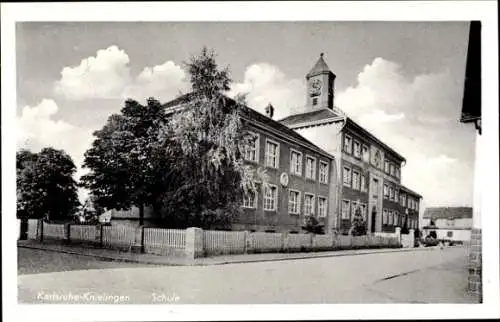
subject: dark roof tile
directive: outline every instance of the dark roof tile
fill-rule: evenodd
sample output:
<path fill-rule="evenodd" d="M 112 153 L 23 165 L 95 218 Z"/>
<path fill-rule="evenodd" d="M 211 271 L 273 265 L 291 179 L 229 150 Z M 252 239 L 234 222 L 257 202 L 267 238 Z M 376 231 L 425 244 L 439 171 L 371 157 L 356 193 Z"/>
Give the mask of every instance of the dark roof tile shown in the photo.
<path fill-rule="evenodd" d="M 424 212 L 423 218 L 430 219 L 455 219 L 472 218 L 473 210 L 471 207 L 427 207 Z"/>

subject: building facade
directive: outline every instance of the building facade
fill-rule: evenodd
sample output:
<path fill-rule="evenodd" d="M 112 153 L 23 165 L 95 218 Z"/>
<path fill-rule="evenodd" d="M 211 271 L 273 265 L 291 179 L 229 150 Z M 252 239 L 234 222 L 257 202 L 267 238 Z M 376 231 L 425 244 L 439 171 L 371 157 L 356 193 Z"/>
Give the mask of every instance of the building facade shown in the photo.
<path fill-rule="evenodd" d="M 292 115 L 280 120 L 281 123 L 294 130 L 333 156 L 338 170 L 336 189 L 337 199 L 332 229 L 347 234 L 351 226 L 355 207 L 360 203 L 369 232 L 392 232 L 397 227 L 418 228 L 419 206 L 422 196 L 401 185 L 401 168 L 407 160 L 402 156 L 346 115 L 343 111 L 334 106 L 334 82 L 336 77 L 329 68 L 321 54 L 318 60 L 306 77 L 307 84 L 306 103 L 306 112 Z"/>
<path fill-rule="evenodd" d="M 248 107 L 243 107 L 240 114 L 246 131 L 254 138 L 246 148 L 244 158 L 246 164 L 253 168 L 256 172 L 265 173 L 266 184 L 256 179 L 257 193 L 249 193 L 243 197 L 241 208 L 242 214 L 234 219 L 231 225 L 231 230 L 239 230 L 273 232 L 301 232 L 307 217 L 313 216 L 325 230 L 331 230 L 333 225 L 334 208 L 330 205 L 335 204 L 335 188 L 336 178 L 332 177 L 335 173 L 333 156 L 306 139 L 295 131 L 272 119 L 274 108 L 269 104 L 266 116 Z M 189 99 L 187 95 L 165 104 L 166 112 L 174 112 L 180 109 L 184 101 Z M 227 104 L 236 104 L 233 100 L 226 97 Z"/>
<path fill-rule="evenodd" d="M 466 242 L 470 242 L 472 228 L 473 224 L 472 220 L 472 207 L 427 207 L 423 215 L 422 222 L 423 235 L 427 235 L 431 231 L 435 231 L 438 239 L 442 240 L 446 240 Z"/>

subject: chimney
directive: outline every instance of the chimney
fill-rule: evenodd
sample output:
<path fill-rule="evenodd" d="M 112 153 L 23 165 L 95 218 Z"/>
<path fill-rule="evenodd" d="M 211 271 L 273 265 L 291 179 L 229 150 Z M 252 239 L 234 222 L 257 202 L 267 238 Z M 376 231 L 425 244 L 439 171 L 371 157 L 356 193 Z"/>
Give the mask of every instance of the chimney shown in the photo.
<path fill-rule="evenodd" d="M 265 109 L 266 115 L 267 116 L 272 119 L 274 114 L 274 108 L 271 104 L 270 102 L 266 107 Z"/>

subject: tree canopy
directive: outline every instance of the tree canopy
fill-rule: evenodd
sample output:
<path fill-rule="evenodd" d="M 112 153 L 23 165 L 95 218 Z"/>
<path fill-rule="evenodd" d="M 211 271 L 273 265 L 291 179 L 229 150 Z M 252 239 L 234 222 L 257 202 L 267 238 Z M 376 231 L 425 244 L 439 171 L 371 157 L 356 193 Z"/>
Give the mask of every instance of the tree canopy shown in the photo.
<path fill-rule="evenodd" d="M 16 157 L 17 179 L 17 217 L 25 219 L 28 218 L 46 218 L 49 220 L 59 220 L 69 218 L 75 211 L 79 205 L 77 194 L 77 184 L 73 177 L 76 171 L 76 167 L 71 157 L 62 150 L 58 150 L 49 147 L 43 149 L 38 153 L 33 153 L 28 150 L 21 150 L 17 152 Z"/>
<path fill-rule="evenodd" d="M 265 182 L 265 173 L 253 170 L 243 162 L 243 153 L 249 139 L 239 114 L 243 101 L 241 96 L 236 100 L 228 99 L 224 94 L 230 87 L 231 82 L 227 68 L 219 70 L 213 53 L 204 47 L 199 55 L 191 57 L 190 61 L 185 63 L 192 89 L 190 93 L 182 96 L 181 108 L 173 112 L 166 109 L 155 98 L 150 98 L 145 107 L 133 100 L 127 100 L 120 114 L 110 116 L 105 126 L 94 134 L 96 138 L 91 147 L 85 154 L 84 166 L 90 169 L 90 173 L 82 177 L 82 185 L 90 190 L 99 205 L 107 208 L 128 209 L 133 205 L 140 208 L 141 225 L 145 206 L 152 206 L 161 223 L 167 226 L 180 228 L 195 226 L 206 228 L 222 227 L 228 224 L 233 216 L 238 215 L 243 193 L 256 190 L 256 175 Z"/>
<path fill-rule="evenodd" d="M 160 192 L 158 185 L 161 185 L 163 177 L 162 171 L 169 171 L 164 166 L 167 159 L 163 154 L 165 150 L 159 138 L 159 131 L 165 124 L 165 116 L 160 102 L 150 97 L 145 106 L 132 99 L 126 100 L 125 104 L 120 113 L 111 115 L 102 129 L 94 133 L 95 139 L 90 148 L 86 151 L 83 166 L 92 170 L 87 174 L 81 177 L 82 186 L 89 189 L 94 197 L 97 204 L 108 209 L 128 209 L 132 206 L 137 206 L 141 213 L 141 225 L 143 218 L 144 206 L 154 204 Z"/>

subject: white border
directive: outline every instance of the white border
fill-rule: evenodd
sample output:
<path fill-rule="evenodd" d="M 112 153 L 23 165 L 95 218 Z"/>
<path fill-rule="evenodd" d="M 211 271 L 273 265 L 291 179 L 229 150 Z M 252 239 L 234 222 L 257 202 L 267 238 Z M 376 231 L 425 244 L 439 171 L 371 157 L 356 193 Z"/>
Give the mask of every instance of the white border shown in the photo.
<path fill-rule="evenodd" d="M 366 319 L 408 318 L 411 311 L 411 318 L 494 318 L 499 316 L 499 277 L 498 262 L 499 246 L 498 182 L 487 179 L 498 178 L 498 48 L 497 3 L 492 1 L 360 2 L 335 2 L 245 3 L 241 2 L 191 3 L 46 3 L 1 4 L 2 111 L 2 186 L 3 190 L 2 245 L 3 267 L 3 313 L 7 320 L 67 321 L 72 320 L 98 320 L 102 321 L 125 320 L 216 320 L 243 319 L 247 320 L 276 319 L 290 320 L 303 319 Z M 13 156 L 15 152 L 15 91 L 15 40 L 14 21 L 138 21 L 163 21 L 208 21 L 317 20 L 341 20 L 345 21 L 374 20 L 406 21 L 483 20 L 483 70 L 483 141 L 489 148 L 489 156 L 476 160 L 476 166 L 489 170 L 481 173 L 483 183 L 487 189 L 482 189 L 481 202 L 483 221 L 489 224 L 483 226 L 483 305 L 458 305 L 454 304 L 432 305 L 421 304 L 384 306 L 376 305 L 247 305 L 240 306 L 192 305 L 150 306 L 70 305 L 17 305 L 15 232 L 7 227 L 15 227 L 15 190 L 15 165 Z"/>

